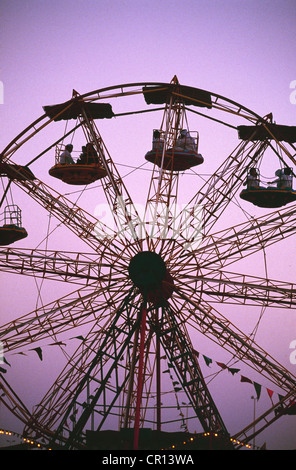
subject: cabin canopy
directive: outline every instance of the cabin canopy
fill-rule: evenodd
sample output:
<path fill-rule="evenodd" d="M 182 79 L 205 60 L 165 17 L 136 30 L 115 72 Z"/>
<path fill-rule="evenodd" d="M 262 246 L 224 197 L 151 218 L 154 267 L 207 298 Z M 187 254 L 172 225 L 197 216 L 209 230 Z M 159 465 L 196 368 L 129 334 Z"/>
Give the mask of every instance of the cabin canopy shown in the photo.
<path fill-rule="evenodd" d="M 82 114 L 82 110 L 86 111 L 87 116 L 94 119 L 98 119 L 111 118 L 114 116 L 111 105 L 107 103 L 90 103 L 79 100 L 73 100 L 71 104 L 71 101 L 60 104 L 49 106 L 44 106 L 43 108 L 48 117 L 56 121 L 73 119 L 77 119 L 78 116 Z"/>
<path fill-rule="evenodd" d="M 269 123 L 265 123 L 263 126 L 262 124 L 251 126 L 247 126 L 243 125 L 238 127 L 238 135 L 240 139 L 244 140 L 259 141 L 263 141 L 267 139 L 273 139 L 273 135 L 276 140 L 280 141 L 284 141 L 290 143 L 296 142 L 296 126 L 289 126 L 273 124 Z"/>
<path fill-rule="evenodd" d="M 147 104 L 164 104 L 168 102 L 173 93 L 175 93 L 176 99 L 182 101 L 187 105 L 194 105 L 200 107 L 204 107 L 211 108 L 212 106 L 211 94 L 209 92 L 199 89 L 191 87 L 179 85 L 171 84 L 164 84 L 163 87 L 161 85 L 157 86 L 146 86 L 142 88 L 145 100 Z"/>

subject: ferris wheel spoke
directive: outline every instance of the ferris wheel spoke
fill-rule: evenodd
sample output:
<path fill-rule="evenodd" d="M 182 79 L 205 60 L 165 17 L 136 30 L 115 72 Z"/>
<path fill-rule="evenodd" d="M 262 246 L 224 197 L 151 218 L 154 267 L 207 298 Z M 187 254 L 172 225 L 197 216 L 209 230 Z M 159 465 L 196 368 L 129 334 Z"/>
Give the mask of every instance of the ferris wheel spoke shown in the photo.
<path fill-rule="evenodd" d="M 251 441 L 251 440 L 284 415 L 291 405 L 291 403 L 295 403 L 296 395 L 295 390 L 293 390 L 286 394 L 279 402 L 274 404 L 271 408 L 259 416 L 251 423 L 247 426 L 232 436 L 232 438 L 235 442 L 239 441 L 245 444 Z"/>
<path fill-rule="evenodd" d="M 81 427 L 81 423 L 87 421 L 93 411 L 93 407 L 98 405 L 100 418 L 104 422 L 114 403 L 129 377 L 131 360 L 131 341 L 137 327 L 138 312 L 135 308 L 135 295 L 132 288 L 123 300 L 119 301 L 112 315 L 107 315 L 102 323 L 94 325 L 81 345 L 72 356 L 67 365 L 34 413 L 34 420 L 47 428 L 51 428 L 55 422 L 59 421 L 54 440 L 62 436 L 64 430 L 68 430 L 71 440 L 75 439 L 78 431 Z M 73 429 L 69 429 L 69 420 L 73 422 Z M 129 361 L 125 361 L 125 356 L 129 356 Z"/>
<path fill-rule="evenodd" d="M 6 351 L 10 351 L 25 347 L 30 344 L 39 342 L 48 338 L 91 322 L 95 322 L 99 319 L 106 309 L 106 303 L 110 306 L 117 298 L 124 297 L 127 281 L 120 283 L 116 281 L 112 282 L 109 281 L 99 286 L 95 284 L 81 288 L 59 299 L 44 306 L 39 307 L 30 313 L 8 323 L 2 326 L 0 332 L 0 337 Z M 117 291 L 120 286 L 120 292 Z"/>
<path fill-rule="evenodd" d="M 203 334 L 221 346 L 230 353 L 235 354 L 236 359 L 240 360 L 245 363 L 275 384 L 284 390 L 288 392 L 295 387 L 296 381 L 296 377 L 286 369 L 246 335 L 242 331 L 237 328 L 224 316 L 206 302 L 200 302 L 198 298 L 196 300 L 194 290 L 187 287 L 187 294 L 180 289 L 176 288 L 176 292 L 181 300 L 182 308 L 185 300 L 190 319 L 187 314 L 187 323 L 196 328 Z"/>
<path fill-rule="evenodd" d="M 206 384 L 194 349 L 189 335 L 184 322 L 178 320 L 180 317 L 179 309 L 174 309 L 171 304 L 170 306 L 165 306 L 162 310 L 162 316 L 160 320 L 160 325 L 159 336 L 165 352 L 169 359 L 169 362 L 173 365 L 181 383 L 202 426 L 205 431 L 219 432 L 227 435 L 228 433 L 224 423 L 213 400 Z"/>
<path fill-rule="evenodd" d="M 31 413 L 20 398 L 9 384 L 7 380 L 4 378 L 3 374 L 0 374 L 0 387 L 1 391 L 0 396 L 0 403 L 4 404 L 5 407 L 10 410 L 12 414 L 16 416 L 21 422 L 26 423 L 31 419 Z"/>
<path fill-rule="evenodd" d="M 114 253 L 122 251 L 121 246 L 116 240 L 116 232 L 99 220 L 89 214 L 74 203 L 35 177 L 34 180 L 22 178 L 14 179 L 14 183 L 22 189 L 45 209 L 53 215 L 76 235 L 90 246 L 96 251 L 106 248 Z M 129 247 L 127 245 L 127 252 Z"/>
<path fill-rule="evenodd" d="M 292 204 L 281 210 L 272 212 L 266 215 L 229 228 L 216 233 L 212 235 L 207 235 L 203 240 L 199 248 L 195 250 L 189 251 L 180 256 L 180 270 L 191 271 L 197 266 L 196 261 L 198 255 L 198 264 L 204 268 L 209 269 L 219 269 L 253 254 L 258 252 L 295 234 L 296 226 L 296 204 Z"/>
<path fill-rule="evenodd" d="M 172 94 L 171 94 L 166 103 L 161 125 L 159 130 L 156 131 L 159 136 L 158 140 L 153 137 L 152 146 L 156 153 L 145 210 L 145 219 L 148 219 L 148 224 L 150 228 L 149 233 L 148 245 L 149 249 L 156 249 L 163 239 L 169 238 L 172 231 L 172 222 L 175 216 L 178 192 L 179 172 L 174 170 L 174 156 L 178 131 L 180 131 L 186 121 L 184 104 Z M 172 80 L 176 85 L 176 78 Z M 167 157 L 169 151 L 171 158 Z M 159 156 L 159 162 L 156 160 Z"/>
<path fill-rule="evenodd" d="M 54 280 L 64 281 L 81 284 L 89 284 L 95 281 L 105 282 L 109 279 L 110 273 L 104 274 L 104 269 L 110 268 L 110 264 L 101 262 L 97 254 L 79 253 L 54 251 L 50 250 L 39 250 L 6 248 L 0 250 L 0 271 L 20 274 L 28 276 L 34 276 Z M 117 264 L 112 266 L 113 278 L 119 280 L 123 279 L 122 270 L 124 266 Z"/>
<path fill-rule="evenodd" d="M 296 284 L 272 279 L 265 277 L 258 277 L 230 272 L 223 271 L 207 272 L 207 270 L 203 270 L 197 275 L 186 274 L 179 282 L 183 288 L 188 285 L 195 290 L 196 294 L 200 299 L 207 298 L 212 302 L 225 303 L 231 303 L 258 306 L 275 307 L 296 308 Z"/>
<path fill-rule="evenodd" d="M 128 248 L 132 250 L 137 251 L 134 245 L 138 245 L 138 249 L 142 247 L 141 240 L 145 236 L 144 231 L 144 225 L 139 215 L 128 191 L 116 167 L 93 119 L 88 114 L 85 109 L 85 105 L 82 99 L 81 104 L 81 123 L 88 138 L 88 142 L 92 143 L 96 149 L 107 173 L 106 177 L 102 179 L 102 186 L 109 204 L 111 213 L 117 228 L 117 234 L 121 237 L 133 242 Z"/>
<path fill-rule="evenodd" d="M 203 237 L 209 233 L 225 209 L 232 201 L 233 197 L 244 182 L 247 170 L 256 163 L 268 145 L 267 141 L 261 142 L 244 141 L 239 144 L 225 161 L 203 186 L 176 218 L 175 225 L 179 235 L 184 241 L 183 250 L 191 250 L 200 244 L 201 237 Z"/>

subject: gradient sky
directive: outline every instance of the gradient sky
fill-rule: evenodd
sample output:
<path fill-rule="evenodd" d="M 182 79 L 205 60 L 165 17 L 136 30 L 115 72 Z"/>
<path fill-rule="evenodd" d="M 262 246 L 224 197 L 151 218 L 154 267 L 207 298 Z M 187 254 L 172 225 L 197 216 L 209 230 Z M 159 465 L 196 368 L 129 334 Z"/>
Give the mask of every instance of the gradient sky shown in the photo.
<path fill-rule="evenodd" d="M 3 102 L 0 106 L 0 145 L 2 149 L 23 129 L 42 113 L 42 106 L 62 102 L 72 97 L 72 88 L 82 93 L 112 85 L 143 81 L 168 82 L 176 75 L 181 83 L 215 92 L 232 99 L 263 115 L 272 111 L 276 122 L 280 124 L 296 125 L 296 106 L 291 99 L 291 82 L 296 79 L 295 57 L 296 35 L 296 6 L 294 0 L 150 0 L 45 0 L 0 0 L 0 54 L 0 78 L 4 91 Z M 290 312 L 275 311 L 265 318 L 260 335 L 264 348 L 277 357 L 295 375 L 296 367 L 289 362 L 289 345 L 296 337 L 295 321 Z M 33 281 L 1 273 L 0 277 L 1 317 L 4 321 L 33 309 L 36 302 L 37 290 Z M 14 246 L 35 247 L 43 237 L 48 217 L 42 218 L 40 211 L 16 189 L 14 196 L 23 211 L 24 226 L 32 233 L 25 242 L 19 242 Z M 258 439 L 258 443 L 277 447 L 280 438 L 280 448 L 296 448 L 295 417 L 288 417 Z M 269 268 L 275 278 L 294 281 L 294 244 L 290 242 L 283 267 L 275 258 L 269 260 Z M 213 159 L 203 167 L 205 174 L 215 169 L 219 160 L 220 146 L 206 129 L 200 138 L 204 145 L 203 151 Z M 133 125 L 138 137 L 143 127 L 128 123 L 112 136 L 104 122 L 103 127 L 114 149 L 120 149 L 123 141 L 125 148 L 132 137 Z M 242 389 L 240 407 L 245 410 L 246 422 L 251 421 L 253 412 L 252 387 L 247 391 L 243 383 L 236 390 Z M 117 161 L 139 166 L 150 141 L 149 131 L 143 138 L 142 156 L 137 161 L 125 150 Z M 133 177 L 127 178 L 127 184 L 135 190 L 137 204 L 139 195 L 138 180 Z M 220 351 L 205 345 L 205 354 L 219 361 Z M 36 364 L 36 384 L 44 381 L 43 364 Z M 0 407 L 0 426 L 14 426 Z M 49 248 L 61 249 L 58 236 Z M 52 163 L 47 160 L 42 162 L 44 174 Z M 273 176 L 276 168 L 270 166 L 268 175 Z M 89 212 L 93 213 L 96 204 L 93 200 Z M 249 327 L 246 319 L 240 320 L 245 328 Z M 63 239 L 62 243 L 66 250 L 69 242 Z M 44 148 L 51 136 L 45 135 Z M 155 123 L 147 119 L 151 130 Z M 283 334 L 278 339 L 279 325 Z M 227 396 L 227 387 L 221 395 Z M 27 290 L 26 298 L 21 294 Z"/>

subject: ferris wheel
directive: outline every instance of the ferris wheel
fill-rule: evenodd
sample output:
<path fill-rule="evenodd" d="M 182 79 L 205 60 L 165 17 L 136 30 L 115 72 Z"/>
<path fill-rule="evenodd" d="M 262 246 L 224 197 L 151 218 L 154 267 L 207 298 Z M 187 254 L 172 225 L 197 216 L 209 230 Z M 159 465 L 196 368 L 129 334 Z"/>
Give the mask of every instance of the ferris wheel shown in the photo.
<path fill-rule="evenodd" d="M 134 449 L 138 448 L 141 430 L 152 427 L 159 432 L 165 431 L 168 423 L 178 426 L 186 433 L 191 429 L 220 436 L 234 447 L 248 443 L 259 433 L 286 413 L 296 397 L 296 377 L 227 317 L 227 306 L 235 305 L 237 311 L 244 307 L 296 309 L 296 292 L 294 283 L 258 275 L 256 267 L 252 275 L 240 270 L 245 261 L 287 241 L 296 231 L 296 192 L 292 188 L 296 134 L 295 127 L 274 124 L 272 114 L 262 117 L 242 105 L 215 93 L 182 85 L 175 76 L 170 83 L 147 82 L 123 84 L 100 89 L 81 95 L 74 90 L 71 99 L 61 104 L 44 106 L 44 113 L 8 144 L 1 154 L 0 172 L 3 185 L 1 209 L 5 217 L 0 227 L 1 271 L 65 284 L 70 291 L 24 315 L 9 320 L 0 327 L 0 338 L 6 358 L 23 350 L 40 350 L 54 340 L 64 353 L 64 363 L 56 362 L 57 375 L 41 400 L 35 403 L 32 411 L 22 395 L 22 389 L 11 385 L 8 374 L 1 374 L 1 403 L 24 424 L 24 435 L 45 440 L 48 446 L 72 449 L 85 447 L 87 431 L 109 429 L 132 430 Z M 204 337 L 283 392 L 281 400 L 271 405 L 256 420 L 256 432 L 252 419 L 234 432 L 229 430 L 205 377 L 195 340 Z M 19 206 L 6 202 L 9 192 L 16 187 L 77 240 L 77 249 L 71 241 L 71 249 L 18 248 L 23 241 L 30 242 L 30 229 L 22 227 Z M 144 180 L 149 184 L 141 206 L 130 194 L 125 178 L 118 172 L 131 155 L 138 197 L 143 195 Z M 78 204 L 78 190 L 89 194 L 92 187 L 100 196 L 100 203 L 109 209 L 108 215 L 100 211 L 94 215 Z M 211 138 L 219 140 L 223 156 L 212 157 L 203 150 L 202 139 L 208 125 L 220 130 Z M 279 161 L 275 182 L 265 182 L 260 169 L 266 156 L 271 154 Z M 234 224 L 236 210 L 246 214 L 249 207 L 259 208 L 260 212 Z M 67 355 L 62 347 L 75 336 L 80 339 L 78 347 Z M 223 132 L 227 132 L 227 138 L 234 147 L 230 149 L 223 139 Z M 134 123 L 125 135 L 127 119 Z M 191 192 L 185 204 L 179 199 Z M 138 126 L 142 119 L 146 136 Z M 116 135 L 116 127 L 122 124 L 122 130 Z M 138 155 L 146 145 L 146 153 Z"/>

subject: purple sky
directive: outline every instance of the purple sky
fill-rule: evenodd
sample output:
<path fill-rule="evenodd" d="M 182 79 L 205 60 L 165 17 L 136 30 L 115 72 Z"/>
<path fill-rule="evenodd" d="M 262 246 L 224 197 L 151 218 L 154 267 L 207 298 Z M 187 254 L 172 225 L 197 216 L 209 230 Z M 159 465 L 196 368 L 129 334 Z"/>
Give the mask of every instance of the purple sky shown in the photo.
<path fill-rule="evenodd" d="M 291 99 L 291 81 L 296 80 L 295 59 L 296 34 L 295 30 L 296 10 L 294 0 L 244 0 L 211 1 L 187 0 L 128 1 L 74 0 L 2 0 L 0 7 L 1 23 L 0 42 L 1 46 L 0 77 L 4 91 L 3 102 L 0 106 L 0 145 L 2 149 L 23 129 L 42 113 L 42 106 L 62 102 L 72 97 L 72 88 L 82 93 L 112 85 L 143 81 L 168 82 L 176 75 L 181 83 L 218 93 L 242 104 L 261 115 L 265 115 L 272 111 L 275 121 L 280 124 L 295 125 L 296 106 Z M 160 125 L 160 116 L 141 119 L 133 118 L 121 122 L 101 122 L 102 133 L 121 174 L 126 175 L 129 170 L 121 165 L 140 166 L 144 161 L 144 154 L 149 148 L 153 128 Z M 273 309 L 264 316 L 257 339 L 259 343 L 295 375 L 296 366 L 290 363 L 290 344 L 296 337 L 294 313 Z M 35 280 L 1 273 L 0 277 L 1 321 L 5 322 L 33 309 L 38 301 Z M 23 224 L 29 232 L 29 238 L 12 246 L 35 248 L 45 238 L 49 217 L 16 188 L 13 193 L 15 201 L 23 210 Z M 213 172 L 233 147 L 223 140 L 223 133 L 213 136 L 211 125 L 198 121 L 194 124 L 200 132 L 201 152 L 206 160 L 201 171 L 205 176 Z M 232 420 L 233 412 L 226 400 L 230 387 L 239 396 L 238 409 L 243 411 L 245 422 L 251 421 L 253 412 L 252 388 L 228 378 L 221 393 L 220 385 L 216 387 L 217 401 L 234 431 L 240 429 Z M 268 446 L 286 449 L 296 448 L 295 417 L 286 417 L 258 439 L 258 446 L 267 441 Z M 294 281 L 294 243 L 290 241 L 284 248 L 271 252 L 268 261 L 268 274 L 275 279 Z M 29 362 L 28 358 L 17 359 L 13 357 L 15 380 L 24 384 L 26 399 L 30 400 L 30 390 L 41 385 L 46 388 L 45 365 L 36 359 L 34 381 L 28 380 L 24 371 Z M 231 320 L 249 334 L 260 313 L 249 309 L 237 312 L 234 306 L 229 309 L 224 305 L 222 311 L 230 314 Z M 141 181 L 148 181 L 149 173 L 141 172 L 126 177 L 125 181 L 137 205 L 143 202 Z M 88 250 L 67 232 L 64 239 L 54 233 L 49 242 L 49 249 Z M 72 192 L 74 188 L 59 185 L 48 176 L 48 169 L 53 163 L 49 154 L 35 167 L 39 177 L 51 186 L 65 193 Z M 52 143 L 54 134 L 50 130 L 40 134 L 35 144 L 29 144 L 20 157 L 27 161 L 41 149 Z M 82 197 L 81 202 L 92 215 L 101 200 L 100 192 L 94 189 Z M 198 350 L 217 361 L 221 360 L 222 353 L 217 347 L 205 342 L 196 346 Z M 9 427 L 17 426 L 0 406 L 0 426 Z M 56 291 L 52 286 L 41 290 L 44 302 L 55 298 Z M 272 161 L 264 167 L 265 175 L 273 178 L 277 163 Z M 140 142 L 137 155 L 130 153 L 130 144 L 135 135 Z M 236 222 L 226 216 L 223 225 L 227 227 Z M 253 215 L 262 215 L 260 211 L 244 206 Z M 190 187 L 184 194 L 184 202 L 188 201 Z M 130 109 L 127 105 L 119 103 L 118 109 Z M 250 273 L 257 275 L 253 265 L 249 265 Z M 259 265 L 262 270 L 265 262 L 261 256 Z M 237 223 L 246 219 L 242 215 L 237 218 Z M 52 365 L 49 359 L 46 368 Z M 278 263 L 278 252 L 282 263 Z"/>

